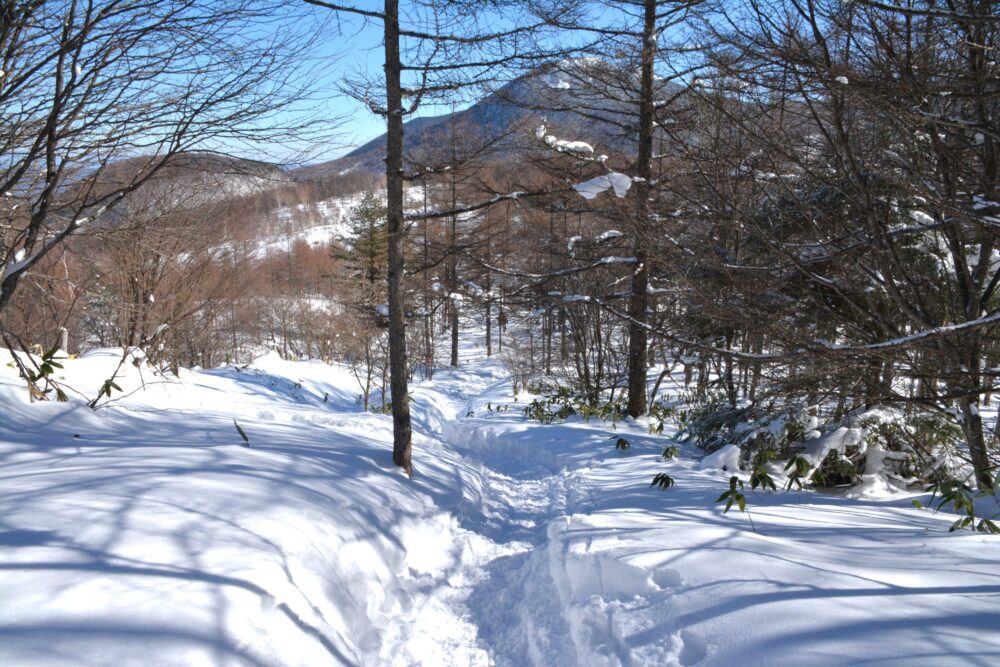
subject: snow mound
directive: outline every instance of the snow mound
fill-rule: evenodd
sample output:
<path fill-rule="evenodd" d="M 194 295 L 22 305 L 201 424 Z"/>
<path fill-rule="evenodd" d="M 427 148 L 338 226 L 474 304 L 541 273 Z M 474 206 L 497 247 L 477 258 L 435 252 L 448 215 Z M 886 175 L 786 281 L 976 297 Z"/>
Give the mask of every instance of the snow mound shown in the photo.
<path fill-rule="evenodd" d="M 739 446 L 734 444 L 728 444 L 716 451 L 705 456 L 700 463 L 701 469 L 715 469 L 733 472 L 738 472 L 740 469 L 741 455 L 741 450 Z"/>
<path fill-rule="evenodd" d="M 574 185 L 573 188 L 583 197 L 588 200 L 594 199 L 600 194 L 609 189 L 613 189 L 617 198 L 624 198 L 628 192 L 632 184 L 632 178 L 626 175 L 616 172 L 612 172 L 607 174 L 601 175 L 584 182 Z"/>
<path fill-rule="evenodd" d="M 127 364 L 122 388 L 147 388 L 96 413 L 77 400 L 65 404 L 6 401 L 0 431 L 2 525 L 0 529 L 0 626 L 8 633 L 0 644 L 0 665 L 203 665 L 436 664 L 489 665 L 488 656 L 476 643 L 476 630 L 446 600 L 461 584 L 459 573 L 492 551 L 492 543 L 462 528 L 452 514 L 439 508 L 459 506 L 463 491 L 476 498 L 480 472 L 446 450 L 427 452 L 424 438 L 417 442 L 419 480 L 410 481 L 389 462 L 390 420 L 385 416 L 361 413 L 354 403 L 355 383 L 350 374 L 318 363 L 286 361 L 271 353 L 248 368 L 185 372 L 179 379 Z M 66 382 L 93 390 L 111 373 L 121 352 L 103 351 L 65 362 Z M 10 368 L 0 373 L 0 394 L 23 395 Z M 234 419 L 250 438 L 246 448 L 233 425 Z"/>

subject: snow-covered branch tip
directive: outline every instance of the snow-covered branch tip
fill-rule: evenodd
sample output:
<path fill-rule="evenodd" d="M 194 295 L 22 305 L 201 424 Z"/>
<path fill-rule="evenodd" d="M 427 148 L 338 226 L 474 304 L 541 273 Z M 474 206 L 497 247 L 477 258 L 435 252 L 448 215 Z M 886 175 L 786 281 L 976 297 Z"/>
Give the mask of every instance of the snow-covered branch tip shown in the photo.
<path fill-rule="evenodd" d="M 481 210 L 505 201 L 516 201 L 523 198 L 525 199 L 561 193 L 561 189 L 554 190 L 520 191 L 498 194 L 489 199 L 465 206 L 443 210 L 407 213 L 404 217 L 405 222 L 413 222 L 454 216 Z"/>
<path fill-rule="evenodd" d="M 581 183 L 574 185 L 573 188 L 578 194 L 586 199 L 591 200 L 595 199 L 598 195 L 612 188 L 615 194 L 618 198 L 624 198 L 630 189 L 633 182 L 631 177 L 623 173 L 611 171 L 611 172 L 593 178 Z"/>
<path fill-rule="evenodd" d="M 635 179 L 625 174 L 614 171 L 609 172 L 572 186 L 575 191 L 586 199 L 591 200 L 609 189 L 613 189 L 617 198 L 625 198 Z M 543 118 L 542 124 L 537 127 L 534 135 L 548 147 L 558 152 L 571 154 L 580 159 L 604 165 L 607 160 L 607 155 L 599 155 L 592 157 L 594 150 L 590 144 L 582 141 L 571 141 L 560 139 L 553 135 L 547 133 L 547 127 Z"/>
<path fill-rule="evenodd" d="M 535 131 L 535 137 L 547 147 L 557 152 L 570 154 L 582 160 L 603 164 L 607 161 L 608 156 L 603 154 L 596 155 L 593 146 L 586 142 L 578 140 L 568 140 L 560 139 L 554 135 L 548 133 L 545 118 Z"/>

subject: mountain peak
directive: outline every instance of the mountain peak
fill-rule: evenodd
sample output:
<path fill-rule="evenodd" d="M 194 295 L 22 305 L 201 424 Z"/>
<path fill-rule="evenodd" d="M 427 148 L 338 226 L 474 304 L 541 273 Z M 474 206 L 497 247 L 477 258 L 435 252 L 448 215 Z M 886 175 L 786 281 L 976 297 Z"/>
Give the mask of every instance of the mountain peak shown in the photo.
<path fill-rule="evenodd" d="M 561 59 L 540 66 L 510 81 L 463 110 L 442 115 L 412 118 L 404 126 L 404 139 L 408 158 L 421 162 L 433 161 L 433 153 L 451 145 L 453 131 L 462 136 L 464 152 L 474 151 L 477 147 L 465 145 L 474 137 L 476 144 L 500 153 L 522 146 L 534 136 L 529 132 L 518 132 L 521 127 L 535 128 L 545 117 L 547 123 L 561 132 L 592 144 L 629 151 L 633 140 L 623 135 L 618 126 L 622 124 L 627 105 L 602 95 L 598 92 L 604 88 L 597 82 L 613 77 L 619 81 L 628 80 L 628 72 L 616 71 L 613 64 L 594 56 Z M 302 174 L 341 173 L 349 169 L 375 173 L 383 171 L 386 138 L 383 134 L 355 149 L 342 158 L 303 170 Z M 598 111 L 585 118 L 577 112 L 583 108 Z"/>

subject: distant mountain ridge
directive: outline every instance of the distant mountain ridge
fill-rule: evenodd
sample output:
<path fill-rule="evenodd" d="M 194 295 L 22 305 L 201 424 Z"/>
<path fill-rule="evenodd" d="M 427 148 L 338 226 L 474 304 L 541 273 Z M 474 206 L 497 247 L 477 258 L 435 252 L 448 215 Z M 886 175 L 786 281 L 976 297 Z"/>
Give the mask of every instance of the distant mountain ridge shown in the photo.
<path fill-rule="evenodd" d="M 622 81 L 623 73 L 614 71 L 608 63 L 594 58 L 561 61 L 537 69 L 513 80 L 461 111 L 435 116 L 414 118 L 404 124 L 404 143 L 408 160 L 425 157 L 450 145 L 453 127 L 465 137 L 474 137 L 477 144 L 491 144 L 499 154 L 509 153 L 537 141 L 533 130 L 543 122 L 561 138 L 588 142 L 598 150 L 604 149 L 628 152 L 634 148 L 634 140 L 622 133 L 619 125 L 629 123 L 629 105 L 601 95 L 599 91 L 608 77 Z M 374 174 L 383 172 L 386 135 L 382 134 L 335 160 L 302 168 L 291 173 L 296 180 L 309 180 L 323 176 L 357 170 Z M 598 109 L 586 117 L 577 112 L 585 107 Z"/>

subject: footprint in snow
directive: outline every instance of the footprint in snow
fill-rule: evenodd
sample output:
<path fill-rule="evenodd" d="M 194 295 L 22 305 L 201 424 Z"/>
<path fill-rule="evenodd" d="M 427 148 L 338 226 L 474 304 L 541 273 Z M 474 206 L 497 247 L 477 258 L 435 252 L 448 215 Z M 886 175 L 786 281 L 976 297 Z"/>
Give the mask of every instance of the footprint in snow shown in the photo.
<path fill-rule="evenodd" d="M 673 588 L 680 587 L 683 583 L 682 577 L 679 571 L 671 568 L 662 568 L 655 570 L 652 574 L 652 582 L 662 589 Z"/>
<path fill-rule="evenodd" d="M 706 658 L 708 650 L 708 643 L 695 634 L 687 630 L 682 630 L 674 636 L 680 642 L 679 663 L 685 667 L 689 667 L 702 661 Z"/>

